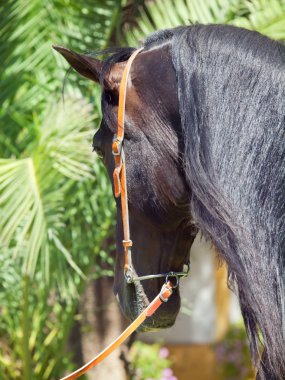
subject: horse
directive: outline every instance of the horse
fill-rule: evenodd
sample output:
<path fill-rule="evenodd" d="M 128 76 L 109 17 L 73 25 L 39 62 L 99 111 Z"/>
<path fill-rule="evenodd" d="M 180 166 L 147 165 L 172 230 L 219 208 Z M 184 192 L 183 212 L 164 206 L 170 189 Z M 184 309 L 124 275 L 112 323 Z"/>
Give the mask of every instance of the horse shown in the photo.
<path fill-rule="evenodd" d="M 253 31 L 226 25 L 193 25 L 155 32 L 146 39 L 131 68 L 127 85 L 124 145 L 131 235 L 133 240 L 133 265 L 138 275 L 180 270 L 189 258 L 190 248 L 199 230 L 211 242 L 228 266 L 228 283 L 237 293 L 249 341 L 252 359 L 257 371 L 257 380 L 280 380 L 285 378 L 285 121 L 285 46 Z M 117 126 L 119 87 L 126 62 L 135 49 L 127 47 L 113 50 L 106 59 L 98 59 L 96 55 L 80 54 L 59 46 L 57 49 L 78 73 L 100 85 L 102 89 L 102 122 L 94 137 L 93 147 L 102 158 L 111 179 L 114 167 L 111 146 Z M 125 315 L 132 320 L 145 308 L 158 292 L 163 282 L 161 278 L 129 284 L 124 281 L 124 262 L 121 245 L 122 238 L 121 205 L 117 199 L 117 254 L 115 268 L 114 292 Z M 175 289 L 172 298 L 144 323 L 142 330 L 166 328 L 174 324 L 180 305 L 179 289 Z"/>

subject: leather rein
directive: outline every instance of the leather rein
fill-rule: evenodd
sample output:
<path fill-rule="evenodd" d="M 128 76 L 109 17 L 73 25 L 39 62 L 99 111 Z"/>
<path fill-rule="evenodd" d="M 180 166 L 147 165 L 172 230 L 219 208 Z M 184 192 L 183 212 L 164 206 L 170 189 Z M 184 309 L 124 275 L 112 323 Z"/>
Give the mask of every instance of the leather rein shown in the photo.
<path fill-rule="evenodd" d="M 183 271 L 179 272 L 172 271 L 165 273 L 137 276 L 132 264 L 132 256 L 131 252 L 132 242 L 130 238 L 129 215 L 128 207 L 127 186 L 125 160 L 123 145 L 124 137 L 124 123 L 127 85 L 131 66 L 137 54 L 143 50 L 143 48 L 134 51 L 128 60 L 123 72 L 119 90 L 118 121 L 117 133 L 114 137 L 112 145 L 112 152 L 114 156 L 115 163 L 115 167 L 113 175 L 115 197 L 121 197 L 121 204 L 124 239 L 122 242 L 125 260 L 124 271 L 125 280 L 129 284 L 145 280 L 157 278 L 165 278 L 165 282 L 162 287 L 159 293 L 140 315 L 126 328 L 124 332 L 100 353 L 79 369 L 59 380 L 73 380 L 82 375 L 95 366 L 105 358 L 121 344 L 149 317 L 164 303 L 167 302 L 172 293 L 174 288 L 178 287 L 180 278 L 187 276 L 189 271 L 189 263 L 183 265 Z"/>

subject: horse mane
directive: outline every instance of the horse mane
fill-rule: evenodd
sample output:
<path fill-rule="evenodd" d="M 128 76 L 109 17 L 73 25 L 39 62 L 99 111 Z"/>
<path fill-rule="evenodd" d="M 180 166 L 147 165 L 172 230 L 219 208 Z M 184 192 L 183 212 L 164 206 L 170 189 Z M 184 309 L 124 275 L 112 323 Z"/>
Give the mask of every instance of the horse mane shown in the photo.
<path fill-rule="evenodd" d="M 260 357 L 259 346 L 260 333 L 266 359 L 259 370 L 259 378 L 268 380 L 272 373 L 279 379 L 284 378 L 285 372 L 285 175 L 285 46 L 256 32 L 223 25 L 196 26 L 175 29 L 170 33 L 154 35 L 147 41 L 151 44 L 160 43 L 165 38 L 172 38 L 172 59 L 176 72 L 180 113 L 184 137 L 184 167 L 191 194 L 191 210 L 194 219 L 206 237 L 211 239 L 228 265 L 229 283 L 233 286 L 237 285 L 239 300 L 255 364 L 258 365 Z"/>

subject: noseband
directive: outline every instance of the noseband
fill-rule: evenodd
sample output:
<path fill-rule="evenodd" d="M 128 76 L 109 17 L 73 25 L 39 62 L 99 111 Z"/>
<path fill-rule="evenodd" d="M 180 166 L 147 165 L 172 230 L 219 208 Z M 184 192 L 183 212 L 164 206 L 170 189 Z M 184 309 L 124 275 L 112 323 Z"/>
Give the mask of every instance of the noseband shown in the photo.
<path fill-rule="evenodd" d="M 136 282 L 158 278 L 165 278 L 167 283 L 171 279 L 174 288 L 178 286 L 180 278 L 188 276 L 189 268 L 189 262 L 183 265 L 183 270 L 180 272 L 171 271 L 166 273 L 152 274 L 141 276 L 137 276 L 132 263 L 132 257 L 131 248 L 133 244 L 132 240 L 130 238 L 129 215 L 128 207 L 127 184 L 126 176 L 125 157 L 123 145 L 124 137 L 124 128 L 125 110 L 127 83 L 131 66 L 137 54 L 143 50 L 143 47 L 134 52 L 129 59 L 123 72 L 122 79 L 120 85 L 119 94 L 118 117 L 118 125 L 117 132 L 113 139 L 112 148 L 112 152 L 114 156 L 115 164 L 115 168 L 113 173 L 114 193 L 116 198 L 121 197 L 121 204 L 124 239 L 122 243 L 125 258 L 124 273 L 126 282 L 130 284 Z"/>
<path fill-rule="evenodd" d="M 145 319 L 153 315 L 156 310 L 164 303 L 167 302 L 172 293 L 174 288 L 178 287 L 180 278 L 188 275 L 189 269 L 189 263 L 183 265 L 183 272 L 176 272 L 172 271 L 167 273 L 153 274 L 142 276 L 137 276 L 132 264 L 132 257 L 131 253 L 132 241 L 130 237 L 129 219 L 126 176 L 125 159 L 123 146 L 124 136 L 124 123 L 127 83 L 130 70 L 133 61 L 137 55 L 143 48 L 135 51 L 130 57 L 124 70 L 120 86 L 119 95 L 118 122 L 118 128 L 112 144 L 112 151 L 115 161 L 115 167 L 113 175 L 114 185 L 114 192 L 116 197 L 121 196 L 122 222 L 123 222 L 124 238 L 122 242 L 125 258 L 124 273 L 126 282 L 129 284 L 140 281 L 157 278 L 165 278 L 165 282 L 162 287 L 159 293 L 140 315 L 128 326 L 124 332 L 100 353 L 92 359 L 85 365 L 69 375 L 65 376 L 60 380 L 74 380 L 85 373 L 96 365 L 109 355 L 116 348 L 121 344 L 143 323 Z"/>

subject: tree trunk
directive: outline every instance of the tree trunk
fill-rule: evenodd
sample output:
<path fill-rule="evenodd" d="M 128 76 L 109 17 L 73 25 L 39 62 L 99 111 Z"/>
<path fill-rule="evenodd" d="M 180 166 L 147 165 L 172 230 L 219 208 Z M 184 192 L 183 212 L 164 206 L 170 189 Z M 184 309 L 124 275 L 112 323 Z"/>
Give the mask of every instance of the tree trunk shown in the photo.
<path fill-rule="evenodd" d="M 122 332 L 125 324 L 117 302 L 112 291 L 112 284 L 113 280 L 110 278 L 100 278 L 102 279 L 93 280 L 88 283 L 86 289 L 81 298 L 79 310 L 82 318 L 80 322 L 81 328 L 81 344 L 82 356 L 84 364 L 103 349 Z M 95 367 L 86 374 L 89 380 L 97 379 L 112 380 L 126 380 L 126 375 L 123 362 L 120 358 L 121 352 L 121 348 L 115 350 L 112 354 L 96 367 Z"/>

